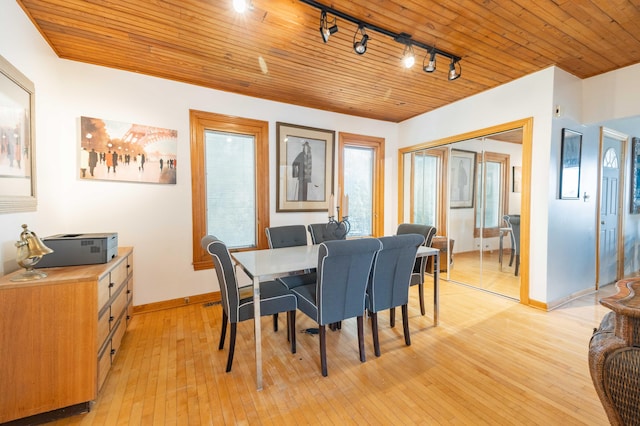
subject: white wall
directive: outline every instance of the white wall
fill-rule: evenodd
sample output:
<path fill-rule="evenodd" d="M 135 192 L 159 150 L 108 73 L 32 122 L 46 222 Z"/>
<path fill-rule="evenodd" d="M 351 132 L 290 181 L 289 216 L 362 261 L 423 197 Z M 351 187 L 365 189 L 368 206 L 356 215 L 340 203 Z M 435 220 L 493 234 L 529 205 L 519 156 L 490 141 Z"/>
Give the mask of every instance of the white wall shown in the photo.
<path fill-rule="evenodd" d="M 0 214 L 0 273 L 7 273 L 17 269 L 14 244 L 21 230 L 20 225 L 25 223 L 42 237 L 60 233 L 118 232 L 120 246 L 135 246 L 135 281 L 134 304 L 139 305 L 219 290 L 212 270 L 194 272 L 192 266 L 191 185 L 189 139 L 189 108 L 268 121 L 270 136 L 270 170 L 275 170 L 276 121 L 386 138 L 385 181 L 393 182 L 397 173 L 397 124 L 390 123 L 292 106 L 106 68 L 58 59 L 16 3 L 8 0 L 1 0 L 3 5 L 0 20 L 0 54 L 34 82 L 36 89 L 36 149 L 38 197 L 38 211 L 33 213 Z M 118 182 L 83 181 L 78 178 L 79 116 L 88 116 L 174 129 L 178 131 L 177 185 L 165 185 Z M 275 213 L 275 175 L 270 176 L 271 225 L 326 221 L 326 213 Z M 397 214 L 395 186 L 386 185 L 386 219 L 392 223 Z"/>

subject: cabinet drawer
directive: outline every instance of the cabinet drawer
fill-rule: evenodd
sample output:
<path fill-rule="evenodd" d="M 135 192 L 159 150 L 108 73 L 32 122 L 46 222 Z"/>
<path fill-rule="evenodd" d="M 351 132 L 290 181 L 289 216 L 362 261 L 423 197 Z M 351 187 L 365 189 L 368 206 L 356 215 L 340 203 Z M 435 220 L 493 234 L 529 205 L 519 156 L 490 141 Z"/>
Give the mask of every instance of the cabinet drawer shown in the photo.
<path fill-rule="evenodd" d="M 110 282 L 111 282 L 109 273 L 106 273 L 98 282 L 98 310 L 101 311 L 104 307 L 108 301 L 110 297 Z"/>
<path fill-rule="evenodd" d="M 125 286 L 118 294 L 113 302 L 111 306 L 111 316 L 116 318 L 116 320 L 122 317 L 124 311 L 127 305 L 127 291 Z"/>
<path fill-rule="evenodd" d="M 113 335 L 111 343 L 112 352 L 112 363 L 119 350 L 123 338 L 126 330 L 126 319 L 123 317 L 117 324 L 115 333 Z"/>
<path fill-rule="evenodd" d="M 98 391 L 102 387 L 110 369 L 111 365 L 111 344 L 107 344 L 103 352 L 98 359 Z"/>
<path fill-rule="evenodd" d="M 110 317 L 111 317 L 110 310 L 106 310 L 103 314 L 98 320 L 97 345 L 97 351 L 101 348 L 109 334 L 111 328 L 111 324 Z"/>
<path fill-rule="evenodd" d="M 111 282 L 113 283 L 111 296 L 115 290 L 120 287 L 121 284 L 123 284 L 127 277 L 128 273 L 128 265 L 126 259 L 123 259 L 111 272 Z"/>

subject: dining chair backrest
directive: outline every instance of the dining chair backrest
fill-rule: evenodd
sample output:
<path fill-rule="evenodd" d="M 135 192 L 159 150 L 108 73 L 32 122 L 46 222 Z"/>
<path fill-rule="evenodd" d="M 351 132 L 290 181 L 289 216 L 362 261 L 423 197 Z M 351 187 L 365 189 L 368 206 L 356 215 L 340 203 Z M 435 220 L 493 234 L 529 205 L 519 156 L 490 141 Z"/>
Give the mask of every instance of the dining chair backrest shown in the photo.
<path fill-rule="evenodd" d="M 508 215 L 508 221 L 510 226 L 512 230 L 512 234 L 513 238 L 512 240 L 514 244 L 514 248 L 516 255 L 520 255 L 520 215 Z"/>
<path fill-rule="evenodd" d="M 308 229 L 312 240 L 312 244 L 319 244 L 326 241 L 341 240 L 346 240 L 347 230 L 343 224 L 333 223 L 316 223 L 308 225 Z"/>
<path fill-rule="evenodd" d="M 327 241 L 320 244 L 318 256 L 316 291 L 317 321 L 319 325 L 324 325 L 363 315 L 365 307 L 365 295 L 370 273 L 375 255 L 383 245 L 377 238 L 362 238 L 364 239 Z"/>
<path fill-rule="evenodd" d="M 376 312 L 407 304 L 408 300 L 410 280 L 418 248 L 424 242 L 424 237 L 419 234 L 405 234 L 378 238 L 383 247 L 376 255 L 367 289 L 367 309 L 372 312 Z"/>
<path fill-rule="evenodd" d="M 207 235 L 201 239 L 201 245 L 212 257 L 219 284 L 223 308 L 227 314 L 230 322 L 239 322 L 239 306 L 240 298 L 236 275 L 232 260 L 226 244 L 212 235 Z"/>
<path fill-rule="evenodd" d="M 436 233 L 436 228 L 433 226 L 420 224 L 408 223 L 403 223 L 398 225 L 396 235 L 409 234 L 418 234 L 423 236 L 424 241 L 423 245 L 427 247 L 431 247 L 432 241 Z"/>
<path fill-rule="evenodd" d="M 267 227 L 265 230 L 270 248 L 278 248 L 307 245 L 307 232 L 304 225 L 287 225 L 289 226 Z"/>

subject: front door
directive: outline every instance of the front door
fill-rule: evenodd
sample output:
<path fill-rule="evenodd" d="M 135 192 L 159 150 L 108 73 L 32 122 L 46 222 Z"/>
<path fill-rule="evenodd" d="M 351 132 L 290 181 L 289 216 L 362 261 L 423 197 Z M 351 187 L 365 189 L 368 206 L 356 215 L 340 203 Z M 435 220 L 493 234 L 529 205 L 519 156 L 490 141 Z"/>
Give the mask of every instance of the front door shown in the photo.
<path fill-rule="evenodd" d="M 620 277 L 621 252 L 620 231 L 620 209 L 621 191 L 624 187 L 624 182 L 621 173 L 623 169 L 623 144 L 626 140 L 626 136 L 606 129 L 602 129 L 601 136 L 601 157 L 600 162 L 601 168 L 599 227 L 598 266 L 599 264 L 598 286 L 606 285 L 617 281 Z"/>

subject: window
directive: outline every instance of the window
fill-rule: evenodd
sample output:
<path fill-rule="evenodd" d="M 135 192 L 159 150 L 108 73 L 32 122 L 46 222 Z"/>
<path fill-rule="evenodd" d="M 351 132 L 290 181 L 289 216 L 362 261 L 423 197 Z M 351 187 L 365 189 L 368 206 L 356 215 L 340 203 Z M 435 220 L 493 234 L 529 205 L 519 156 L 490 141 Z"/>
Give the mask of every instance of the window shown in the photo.
<path fill-rule="evenodd" d="M 503 215 L 508 212 L 508 191 L 509 181 L 508 177 L 509 163 L 509 155 L 497 153 L 485 152 L 478 156 L 478 169 L 476 185 L 477 201 L 475 208 L 475 228 L 474 237 L 480 237 L 480 229 L 483 229 L 482 236 L 485 238 L 498 236 Z"/>
<path fill-rule="evenodd" d="M 384 215 L 383 211 L 384 197 L 384 167 L 383 163 L 384 153 L 384 139 L 345 133 L 340 133 L 339 138 L 340 147 L 339 170 L 339 195 L 341 200 L 343 195 L 349 195 L 349 221 L 351 225 L 349 236 L 379 236 L 384 234 Z"/>
<path fill-rule="evenodd" d="M 190 115 L 191 139 L 193 242 L 193 263 L 196 270 L 214 267 L 210 257 L 200 246 L 200 239 L 207 234 L 214 235 L 224 241 L 232 250 L 267 248 L 266 235 L 264 229 L 269 226 L 268 122 L 247 119 L 191 110 Z"/>

